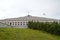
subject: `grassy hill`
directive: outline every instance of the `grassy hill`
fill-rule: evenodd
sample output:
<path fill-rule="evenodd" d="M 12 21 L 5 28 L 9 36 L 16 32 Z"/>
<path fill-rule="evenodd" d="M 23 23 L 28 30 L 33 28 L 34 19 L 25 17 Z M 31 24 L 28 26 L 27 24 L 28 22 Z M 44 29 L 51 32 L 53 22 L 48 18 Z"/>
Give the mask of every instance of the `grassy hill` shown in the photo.
<path fill-rule="evenodd" d="M 29 29 L 16 28 L 0 28 L 0 40 L 60 40 L 60 36 L 57 36 L 53 35 L 40 31 Z"/>

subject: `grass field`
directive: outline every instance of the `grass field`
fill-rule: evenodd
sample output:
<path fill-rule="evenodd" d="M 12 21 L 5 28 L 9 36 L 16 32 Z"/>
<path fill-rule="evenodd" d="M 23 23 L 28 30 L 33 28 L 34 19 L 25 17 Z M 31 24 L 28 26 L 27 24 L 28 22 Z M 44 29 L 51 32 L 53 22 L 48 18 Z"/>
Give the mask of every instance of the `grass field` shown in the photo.
<path fill-rule="evenodd" d="M 0 40 L 60 40 L 60 36 L 57 36 L 53 35 L 40 31 L 29 29 L 16 28 L 0 28 Z"/>

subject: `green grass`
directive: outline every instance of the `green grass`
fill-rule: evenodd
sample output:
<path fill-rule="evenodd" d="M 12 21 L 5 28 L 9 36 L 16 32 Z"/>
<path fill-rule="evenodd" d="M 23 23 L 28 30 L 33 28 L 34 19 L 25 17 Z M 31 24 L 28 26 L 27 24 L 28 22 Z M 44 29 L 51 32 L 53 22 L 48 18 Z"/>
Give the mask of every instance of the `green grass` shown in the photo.
<path fill-rule="evenodd" d="M 40 31 L 29 29 L 16 28 L 0 28 L 0 40 L 60 40 L 60 36 L 57 36 L 53 35 Z"/>

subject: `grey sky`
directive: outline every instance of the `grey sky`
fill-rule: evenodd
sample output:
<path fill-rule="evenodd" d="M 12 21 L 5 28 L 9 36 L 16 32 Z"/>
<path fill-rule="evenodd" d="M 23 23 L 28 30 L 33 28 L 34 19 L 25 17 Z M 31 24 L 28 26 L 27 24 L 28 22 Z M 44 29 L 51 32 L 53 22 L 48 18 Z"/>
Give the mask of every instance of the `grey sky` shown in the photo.
<path fill-rule="evenodd" d="M 60 20 L 60 0 L 0 0 L 0 19 L 11 18 L 15 17 L 19 17 L 28 15 L 28 10 L 30 13 L 29 14 L 33 16 L 47 17 L 52 18 L 59 18 Z M 44 12 L 46 15 L 43 15 Z"/>

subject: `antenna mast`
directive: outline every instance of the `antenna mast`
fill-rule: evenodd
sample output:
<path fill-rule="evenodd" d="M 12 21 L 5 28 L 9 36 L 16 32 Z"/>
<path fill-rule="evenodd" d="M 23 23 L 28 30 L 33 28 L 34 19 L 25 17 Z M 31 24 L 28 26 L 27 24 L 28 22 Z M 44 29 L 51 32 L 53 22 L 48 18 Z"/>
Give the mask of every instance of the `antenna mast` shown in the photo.
<path fill-rule="evenodd" d="M 28 18 L 30 15 L 29 14 L 30 12 L 28 10 Z"/>
<path fill-rule="evenodd" d="M 28 10 L 28 16 L 30 12 Z"/>

